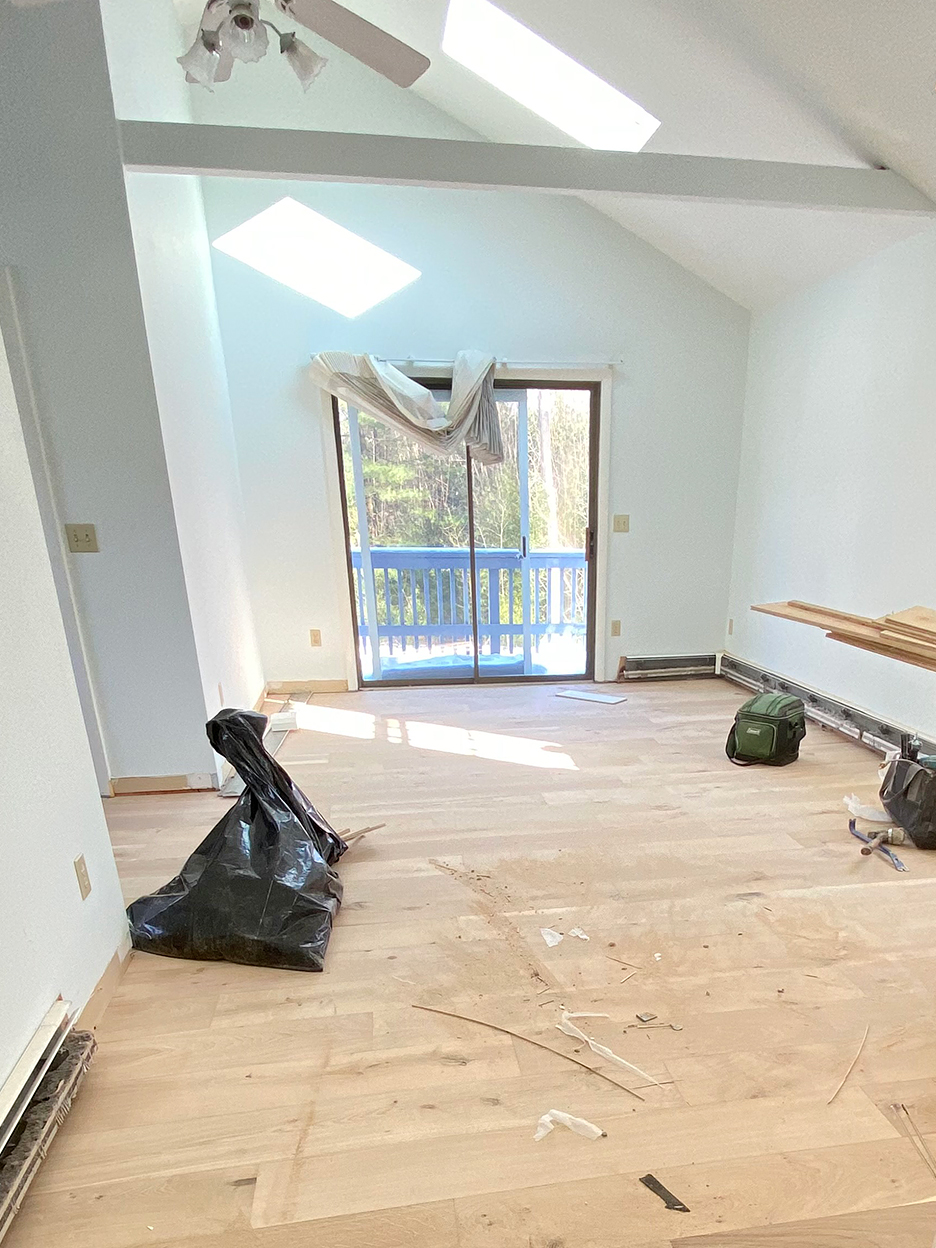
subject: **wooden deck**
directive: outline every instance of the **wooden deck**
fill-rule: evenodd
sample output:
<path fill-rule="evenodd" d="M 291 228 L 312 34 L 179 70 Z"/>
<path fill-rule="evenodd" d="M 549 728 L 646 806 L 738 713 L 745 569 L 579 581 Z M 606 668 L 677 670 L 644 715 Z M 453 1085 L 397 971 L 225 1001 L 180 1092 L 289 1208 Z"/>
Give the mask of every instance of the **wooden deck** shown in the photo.
<path fill-rule="evenodd" d="M 877 758 L 862 748 L 812 726 L 799 763 L 783 770 L 730 767 L 722 745 L 743 689 L 713 681 L 627 686 L 628 702 L 613 706 L 558 699 L 552 686 L 394 690 L 317 697 L 279 758 L 338 828 L 388 821 L 342 862 L 345 902 L 321 976 L 135 956 L 99 1031 L 100 1054 L 3 1248 L 670 1248 L 930 1248 L 936 1229 L 936 1184 L 889 1108 L 902 1100 L 936 1149 L 936 856 L 902 849 L 909 875 L 861 855 L 847 830 L 842 794 L 875 795 Z M 113 799 L 106 806 L 128 899 L 164 883 L 225 808 L 214 794 Z M 644 1102 L 519 1040 L 410 1008 L 415 1002 L 473 1015 L 543 1040 L 636 1086 L 642 1083 L 555 1030 L 561 1008 L 610 1014 L 579 1024 L 662 1084 L 639 1089 Z M 551 1107 L 596 1121 L 608 1136 L 593 1142 L 560 1129 L 534 1144 L 535 1121 Z M 692 1210 L 672 1212 L 637 1180 L 651 1171 Z M 547 948 L 539 929 L 578 927 L 591 937 Z M 870 1024 L 866 1049 L 838 1098 L 827 1104 Z M 683 1029 L 626 1030 L 645 1010 Z"/>

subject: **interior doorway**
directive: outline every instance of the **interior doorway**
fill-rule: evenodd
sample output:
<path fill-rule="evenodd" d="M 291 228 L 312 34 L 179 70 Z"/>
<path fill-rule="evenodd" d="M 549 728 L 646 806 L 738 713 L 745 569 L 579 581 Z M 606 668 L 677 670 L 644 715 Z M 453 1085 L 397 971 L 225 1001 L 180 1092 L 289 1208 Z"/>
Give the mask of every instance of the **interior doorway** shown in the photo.
<path fill-rule="evenodd" d="M 473 460 L 469 452 L 440 459 L 401 432 L 336 399 L 334 403 L 359 677 L 362 684 L 411 684 L 505 680 L 592 679 L 594 672 L 594 574 L 599 384 L 532 381 L 494 383 L 506 455 L 503 463 L 492 467 Z M 425 382 L 443 407 L 451 396 L 447 382 Z"/>

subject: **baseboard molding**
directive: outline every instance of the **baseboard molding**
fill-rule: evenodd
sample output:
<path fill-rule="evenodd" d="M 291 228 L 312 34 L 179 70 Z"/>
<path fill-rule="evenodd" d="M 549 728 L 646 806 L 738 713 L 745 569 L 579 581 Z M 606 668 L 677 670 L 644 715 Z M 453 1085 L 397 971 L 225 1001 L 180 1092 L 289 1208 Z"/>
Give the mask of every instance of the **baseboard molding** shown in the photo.
<path fill-rule="evenodd" d="M 714 677 L 717 673 L 716 654 L 703 654 L 701 655 L 655 656 L 625 656 L 620 659 L 618 668 L 617 681 L 657 679 L 683 679 L 701 677 Z"/>
<path fill-rule="evenodd" d="M 346 679 L 331 679 L 329 680 L 280 681 L 268 682 L 264 696 L 275 694 L 307 693 L 311 694 L 348 692 L 348 683 Z"/>
<path fill-rule="evenodd" d="M 132 954 L 129 932 L 112 957 L 107 967 L 95 987 L 88 1001 L 78 1016 L 75 1025 L 80 1031 L 93 1031 L 97 1028 L 121 981 Z"/>
<path fill-rule="evenodd" d="M 829 694 L 799 683 L 785 676 L 725 653 L 721 656 L 720 673 L 724 678 L 754 691 L 773 690 L 798 696 L 804 702 L 808 718 L 882 753 L 901 744 L 901 737 L 905 735 L 919 736 L 925 753 L 936 753 L 936 743 L 923 738 L 911 727 L 892 723 L 862 708 L 855 707 Z"/>
<path fill-rule="evenodd" d="M 110 782 L 111 796 L 116 796 L 203 791 L 213 791 L 217 787 L 214 776 L 210 773 L 187 773 L 189 774 L 134 777 L 113 777 Z"/>

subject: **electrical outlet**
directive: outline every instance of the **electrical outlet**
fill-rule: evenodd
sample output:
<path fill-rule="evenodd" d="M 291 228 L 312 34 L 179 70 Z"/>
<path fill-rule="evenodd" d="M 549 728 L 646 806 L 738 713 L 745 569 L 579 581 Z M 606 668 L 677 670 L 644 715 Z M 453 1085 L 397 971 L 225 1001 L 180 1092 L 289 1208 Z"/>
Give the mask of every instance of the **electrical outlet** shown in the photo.
<path fill-rule="evenodd" d="M 310 629 L 310 645 L 313 647 L 320 647 L 322 644 L 322 639 L 321 630 L 317 629 Z"/>
<path fill-rule="evenodd" d="M 729 636 L 733 635 L 734 620 L 731 617 L 728 621 L 727 633 Z"/>
<path fill-rule="evenodd" d="M 621 620 L 611 620 L 610 635 L 613 637 L 621 637 Z"/>
<path fill-rule="evenodd" d="M 84 855 L 79 855 L 74 861 L 74 866 L 77 878 L 80 893 L 82 900 L 86 900 L 91 891 L 91 883 Z"/>
<path fill-rule="evenodd" d="M 99 549 L 94 524 L 66 524 L 65 529 L 69 551 L 75 553 L 97 553 Z"/>
<path fill-rule="evenodd" d="M 629 533 L 629 515 L 616 514 L 613 518 L 613 531 L 617 533 Z"/>

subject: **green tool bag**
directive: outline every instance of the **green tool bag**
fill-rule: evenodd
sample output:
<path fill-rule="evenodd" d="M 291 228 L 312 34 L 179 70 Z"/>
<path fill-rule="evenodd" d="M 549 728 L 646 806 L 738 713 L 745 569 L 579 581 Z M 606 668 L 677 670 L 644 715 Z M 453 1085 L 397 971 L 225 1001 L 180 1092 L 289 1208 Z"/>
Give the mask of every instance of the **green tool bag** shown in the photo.
<path fill-rule="evenodd" d="M 750 699 L 739 708 L 726 743 L 726 752 L 729 759 L 740 766 L 758 763 L 776 766 L 786 765 L 796 760 L 799 752 L 799 745 L 806 732 L 804 703 L 795 696 L 777 693 L 761 693 Z"/>

